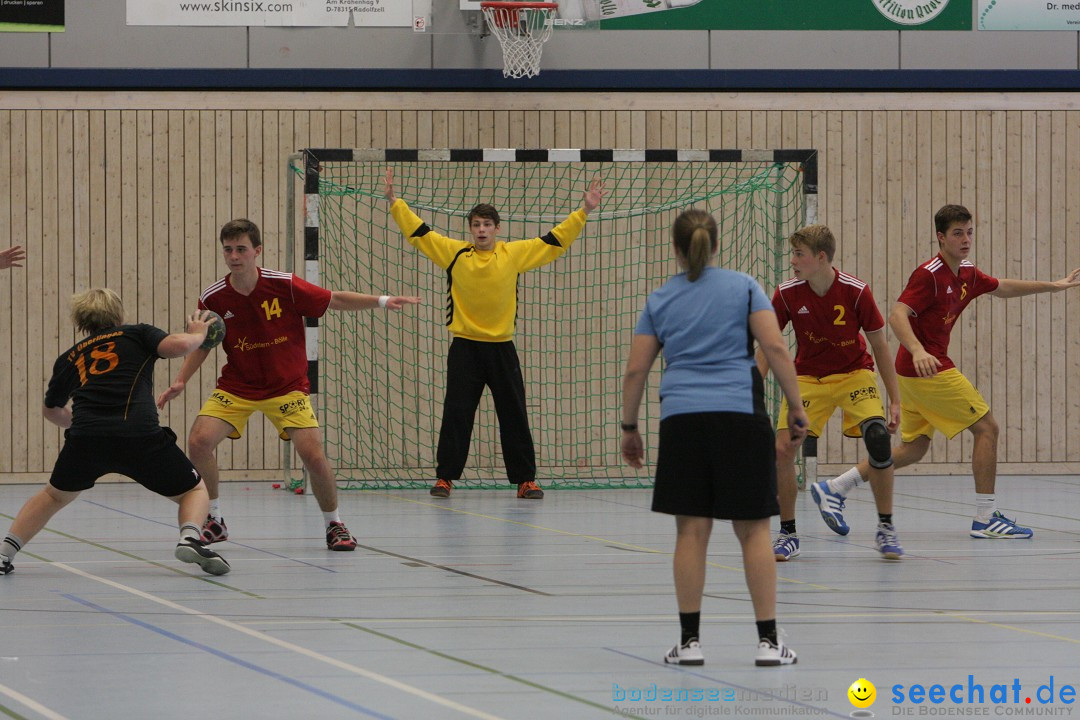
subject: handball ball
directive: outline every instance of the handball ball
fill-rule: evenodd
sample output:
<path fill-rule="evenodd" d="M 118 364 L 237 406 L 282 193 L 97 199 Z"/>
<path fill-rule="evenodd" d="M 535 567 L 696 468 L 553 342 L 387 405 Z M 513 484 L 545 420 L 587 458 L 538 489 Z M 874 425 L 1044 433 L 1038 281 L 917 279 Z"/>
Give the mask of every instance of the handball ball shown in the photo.
<path fill-rule="evenodd" d="M 216 313 L 212 311 L 208 311 L 210 324 L 207 330 L 206 338 L 200 346 L 201 349 L 208 350 L 215 348 L 221 343 L 225 336 L 225 329 L 224 320 Z"/>

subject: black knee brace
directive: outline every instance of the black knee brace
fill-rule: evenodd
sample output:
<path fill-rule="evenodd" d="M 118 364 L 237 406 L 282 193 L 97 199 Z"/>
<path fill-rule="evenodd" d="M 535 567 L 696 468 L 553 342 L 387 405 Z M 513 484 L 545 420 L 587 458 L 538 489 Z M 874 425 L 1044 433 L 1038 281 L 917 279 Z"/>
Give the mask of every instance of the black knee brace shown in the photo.
<path fill-rule="evenodd" d="M 868 452 L 870 466 L 879 470 L 893 466 L 891 438 L 883 418 L 876 417 L 864 421 L 860 427 L 865 445 Z"/>

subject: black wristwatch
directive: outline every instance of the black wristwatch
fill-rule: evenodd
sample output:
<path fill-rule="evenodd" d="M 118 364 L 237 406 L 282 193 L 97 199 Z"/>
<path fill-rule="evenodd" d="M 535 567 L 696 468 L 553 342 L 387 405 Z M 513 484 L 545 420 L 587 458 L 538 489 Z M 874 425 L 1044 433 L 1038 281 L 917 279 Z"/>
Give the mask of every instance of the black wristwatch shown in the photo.
<path fill-rule="evenodd" d="M 631 424 L 625 423 L 621 423 L 621 427 L 622 431 L 627 432 L 632 432 L 638 430 L 638 425 L 635 423 Z"/>

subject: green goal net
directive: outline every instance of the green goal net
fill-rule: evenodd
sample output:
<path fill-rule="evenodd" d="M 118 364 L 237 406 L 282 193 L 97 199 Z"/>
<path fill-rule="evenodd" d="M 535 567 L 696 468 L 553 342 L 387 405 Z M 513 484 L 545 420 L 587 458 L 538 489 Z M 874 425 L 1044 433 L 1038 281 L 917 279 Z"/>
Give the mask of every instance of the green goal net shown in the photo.
<path fill-rule="evenodd" d="M 380 294 L 420 295 L 424 303 L 401 312 L 328 313 L 319 321 L 317 405 L 328 457 L 345 487 L 425 487 L 433 481 L 450 335 L 445 325 L 446 273 L 407 243 L 390 216 L 383 192 L 385 170 L 393 166 L 397 194 L 432 228 L 447 236 L 468 239 L 464 216 L 478 202 L 492 203 L 501 213 L 500 240 L 540 237 L 579 206 L 591 178 L 602 178 L 609 192 L 575 244 L 559 260 L 519 276 L 515 341 L 521 361 L 531 425 L 537 451 L 538 481 L 546 487 L 650 487 L 653 466 L 637 472 L 624 464 L 619 453 L 621 381 L 632 332 L 647 295 L 677 271 L 668 230 L 677 213 L 695 206 L 713 213 L 721 229 L 720 265 L 756 276 L 768 293 L 788 273 L 786 237 L 808 219 L 804 164 L 773 160 L 770 150 L 761 160 L 713 161 L 709 158 L 623 161 L 615 158 L 600 162 L 496 160 L 403 160 L 389 154 L 377 160 L 327 160 L 353 151 L 308 151 L 306 205 L 309 270 L 325 288 Z M 458 487 L 506 487 L 498 427 L 489 393 L 485 392 L 476 418 L 469 461 Z M 658 388 L 662 362 L 656 363 L 640 415 L 648 462 L 654 458 L 659 414 Z M 772 382 L 766 384 L 774 418 L 780 396 Z"/>

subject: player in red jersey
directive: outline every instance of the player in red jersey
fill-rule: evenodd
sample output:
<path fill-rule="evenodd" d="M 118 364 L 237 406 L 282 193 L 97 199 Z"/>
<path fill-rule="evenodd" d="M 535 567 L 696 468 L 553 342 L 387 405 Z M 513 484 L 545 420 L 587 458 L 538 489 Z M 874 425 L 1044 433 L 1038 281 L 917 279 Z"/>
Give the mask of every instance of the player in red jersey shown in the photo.
<path fill-rule="evenodd" d="M 797 342 L 795 363 L 803 404 L 810 422 L 807 442 L 815 442 L 838 407 L 843 411 L 843 433 L 849 437 L 862 437 L 870 457 L 870 478 L 879 517 L 875 546 L 885 559 L 899 560 L 903 553 L 892 520 L 893 473 L 890 435 L 896 431 L 900 415 L 899 392 L 895 373 L 889 361 L 889 347 L 884 333 L 885 323 L 869 287 L 864 282 L 832 266 L 837 241 L 826 225 L 810 225 L 795 232 L 790 238 L 791 264 L 795 277 L 777 286 L 772 302 L 781 331 L 791 322 Z M 777 472 L 782 528 L 773 545 L 776 561 L 786 561 L 801 554 L 795 519 L 797 492 L 794 449 L 788 441 L 787 410 L 785 399 L 777 421 Z M 867 351 L 864 333 L 877 360 L 889 397 L 888 420 L 878 390 L 873 361 Z M 811 491 L 825 518 L 831 494 L 825 481 L 812 485 Z M 759 368 L 763 376 L 768 372 L 768 365 L 760 350 L 757 355 Z"/>
<path fill-rule="evenodd" d="M 239 219 L 226 223 L 219 234 L 224 260 L 231 273 L 203 290 L 198 307 L 218 313 L 225 321 L 226 333 L 223 343 L 227 358 L 222 374 L 191 428 L 188 444 L 189 456 L 207 484 L 211 502 L 210 513 L 202 529 L 205 542 L 217 542 L 229 538 L 219 507 L 219 479 L 215 450 L 225 438 L 239 439 L 251 414 L 258 411 L 267 416 L 283 440 L 292 441 L 311 479 L 312 489 L 326 522 L 326 543 L 330 550 L 351 551 L 357 544 L 340 518 L 334 474 L 323 450 L 321 433 L 309 400 L 304 317 L 320 317 L 328 310 L 356 311 L 380 308 L 395 310 L 420 301 L 418 297 L 382 296 L 326 290 L 291 274 L 258 267 L 262 246 L 259 228 L 249 220 Z M 174 383 L 157 399 L 159 409 L 180 393 L 211 351 L 198 349 L 186 358 Z"/>
<path fill-rule="evenodd" d="M 950 438 L 967 429 L 973 434 L 972 466 L 976 496 L 976 511 L 970 530 L 971 537 L 994 539 L 1031 538 L 1034 532 L 1029 528 L 1021 527 L 997 510 L 995 494 L 997 453 L 999 428 L 985 400 L 947 355 L 951 333 L 958 315 L 978 296 L 984 294 L 1007 298 L 1057 291 L 1080 286 L 1080 267 L 1059 281 L 1035 281 L 994 278 L 982 272 L 968 259 L 975 240 L 971 214 L 963 205 L 945 205 L 934 215 L 939 254 L 916 268 L 890 314 L 890 325 L 902 346 L 897 354 L 896 365 L 902 395 L 901 444 L 892 451 L 897 469 L 916 463 L 926 454 L 936 429 Z M 867 476 L 865 461 L 836 479 L 852 480 Z"/>

